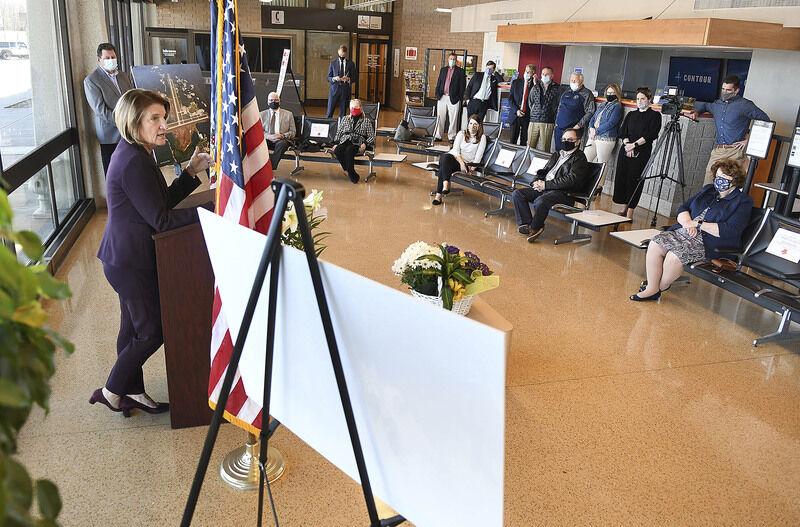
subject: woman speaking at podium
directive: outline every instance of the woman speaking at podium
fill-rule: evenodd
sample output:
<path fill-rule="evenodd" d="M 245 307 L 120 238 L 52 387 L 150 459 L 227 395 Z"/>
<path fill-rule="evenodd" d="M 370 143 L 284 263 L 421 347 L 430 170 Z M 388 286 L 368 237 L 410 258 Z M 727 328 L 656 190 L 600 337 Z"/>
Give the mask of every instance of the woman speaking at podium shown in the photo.
<path fill-rule="evenodd" d="M 94 391 L 89 402 L 103 404 L 113 411 L 129 416 L 131 409 L 139 409 L 149 413 L 162 413 L 169 409 L 168 403 L 156 403 L 145 393 L 142 365 L 163 343 L 153 234 L 199 221 L 196 209 L 172 209 L 201 183 L 195 175 L 209 167 L 210 156 L 196 150 L 184 172 L 168 187 L 154 157 L 154 149 L 166 143 L 166 122 L 170 107 L 169 102 L 156 92 L 134 88 L 123 95 L 114 109 L 114 118 L 122 138 L 110 162 L 106 183 L 108 219 L 97 257 L 103 262 L 104 274 L 119 296 L 121 316 L 117 345 L 117 359 L 104 386 Z"/>

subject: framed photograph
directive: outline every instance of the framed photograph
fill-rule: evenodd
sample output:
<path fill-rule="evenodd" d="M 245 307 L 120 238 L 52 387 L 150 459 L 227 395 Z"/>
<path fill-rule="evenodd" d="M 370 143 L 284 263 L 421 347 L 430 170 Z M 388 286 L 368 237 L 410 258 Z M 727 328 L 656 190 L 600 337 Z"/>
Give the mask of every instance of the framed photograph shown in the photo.
<path fill-rule="evenodd" d="M 751 126 L 745 151 L 746 155 L 755 158 L 764 159 L 768 156 L 771 141 L 775 126 L 775 121 L 752 120 Z"/>

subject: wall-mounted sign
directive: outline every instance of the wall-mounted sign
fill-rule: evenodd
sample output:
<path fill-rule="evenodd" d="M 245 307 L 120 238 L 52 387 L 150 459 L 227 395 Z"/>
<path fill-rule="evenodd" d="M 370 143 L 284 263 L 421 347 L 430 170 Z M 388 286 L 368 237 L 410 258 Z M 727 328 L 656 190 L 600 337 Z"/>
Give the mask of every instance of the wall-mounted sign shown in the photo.
<path fill-rule="evenodd" d="M 400 48 L 394 48 L 393 59 L 393 75 L 395 78 L 399 77 L 400 69 Z"/>
<path fill-rule="evenodd" d="M 274 25 L 285 25 L 285 12 L 282 10 L 272 10 L 271 13 L 271 23 Z"/>
<path fill-rule="evenodd" d="M 291 49 L 284 49 L 281 64 L 278 83 L 277 85 L 276 92 L 280 95 L 282 90 L 288 68 Z"/>
<path fill-rule="evenodd" d="M 722 64 L 721 59 L 714 59 L 690 57 L 671 57 L 669 70 L 668 85 L 677 86 L 684 96 L 693 97 L 698 101 L 711 102 L 717 98 Z"/>
<path fill-rule="evenodd" d="M 405 50 L 405 59 L 408 60 L 412 60 L 417 61 L 418 49 L 417 47 L 406 47 Z"/>
<path fill-rule="evenodd" d="M 382 18 L 378 16 L 370 16 L 369 19 L 369 29 L 374 30 L 381 30 L 382 28 Z"/>
<path fill-rule="evenodd" d="M 370 21 L 371 17 L 367 15 L 358 15 L 358 20 L 357 25 L 358 29 L 369 29 L 370 27 Z"/>
<path fill-rule="evenodd" d="M 574 73 L 584 74 L 583 73 L 584 67 L 575 67 L 574 69 Z"/>

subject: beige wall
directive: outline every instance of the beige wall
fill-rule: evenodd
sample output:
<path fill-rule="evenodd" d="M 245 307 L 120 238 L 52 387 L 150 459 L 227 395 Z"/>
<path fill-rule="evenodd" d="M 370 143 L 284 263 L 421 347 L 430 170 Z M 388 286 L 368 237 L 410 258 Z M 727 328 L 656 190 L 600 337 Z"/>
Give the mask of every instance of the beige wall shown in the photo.
<path fill-rule="evenodd" d="M 445 2 L 438 0 L 398 0 L 394 3 L 393 48 L 400 48 L 400 77 L 391 76 L 392 83 L 390 105 L 396 109 L 402 109 L 404 105 L 403 69 L 424 69 L 425 50 L 429 48 L 466 48 L 470 53 L 479 55 L 478 59 L 480 65 L 484 41 L 484 33 L 450 33 L 450 14 L 434 12 L 436 6 L 449 7 L 467 6 L 479 3 L 483 0 L 450 0 Z M 415 62 L 404 60 L 406 46 L 418 48 L 418 58 Z"/>

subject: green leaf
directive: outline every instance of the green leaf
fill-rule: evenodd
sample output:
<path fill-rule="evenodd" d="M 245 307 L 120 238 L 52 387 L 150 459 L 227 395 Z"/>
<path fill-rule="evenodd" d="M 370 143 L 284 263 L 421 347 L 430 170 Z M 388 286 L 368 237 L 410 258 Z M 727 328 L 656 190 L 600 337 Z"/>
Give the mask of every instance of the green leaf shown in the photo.
<path fill-rule="evenodd" d="M 39 290 L 41 294 L 51 299 L 65 299 L 71 297 L 71 292 L 68 285 L 56 279 L 45 269 L 41 272 L 35 273 L 38 280 Z"/>
<path fill-rule="evenodd" d="M 448 310 L 452 310 L 453 304 L 453 292 L 451 288 L 447 285 L 443 285 L 441 297 L 443 302 L 443 307 Z"/>
<path fill-rule="evenodd" d="M 55 520 L 59 514 L 62 508 L 62 504 L 57 487 L 54 483 L 45 479 L 36 481 L 36 495 L 39 511 L 45 519 Z"/>
<path fill-rule="evenodd" d="M 5 191 L 0 190 L 0 226 L 11 226 L 12 216 L 12 209 L 9 202 L 8 197 Z"/>
<path fill-rule="evenodd" d="M 73 353 L 75 350 L 74 344 L 62 336 L 58 333 L 48 328 L 44 328 L 43 330 L 51 340 L 55 346 L 63 350 L 69 354 Z"/>
<path fill-rule="evenodd" d="M 7 456 L 5 466 L 5 479 L 4 483 L 8 493 L 8 500 L 20 508 L 25 511 L 29 510 L 32 504 L 32 481 L 25 468 L 19 463 L 10 457 Z"/>
<path fill-rule="evenodd" d="M 12 317 L 15 310 L 15 305 L 13 299 L 4 291 L 0 288 L 0 318 L 5 319 L 9 319 Z"/>
<path fill-rule="evenodd" d="M 27 406 L 31 403 L 26 395 L 17 385 L 6 378 L 0 378 L 0 406 L 18 408 L 22 408 Z"/>
<path fill-rule="evenodd" d="M 11 234 L 10 239 L 20 245 L 27 256 L 28 256 L 33 260 L 37 261 L 42 257 L 44 250 L 40 238 L 36 233 L 29 231 L 19 231 Z"/>
<path fill-rule="evenodd" d="M 47 315 L 38 301 L 31 301 L 18 307 L 12 317 L 12 320 L 19 323 L 38 328 L 46 321 Z"/>

